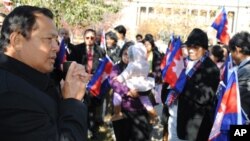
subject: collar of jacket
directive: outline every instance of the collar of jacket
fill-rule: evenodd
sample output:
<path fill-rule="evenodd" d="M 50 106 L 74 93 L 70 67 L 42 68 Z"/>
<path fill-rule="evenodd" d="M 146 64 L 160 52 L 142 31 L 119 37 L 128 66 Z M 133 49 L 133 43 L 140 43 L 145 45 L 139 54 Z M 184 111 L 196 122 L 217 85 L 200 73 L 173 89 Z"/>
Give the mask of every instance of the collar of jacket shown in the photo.
<path fill-rule="evenodd" d="M 244 66 L 250 62 L 250 57 L 248 57 L 245 59 L 239 64 L 238 69 L 239 69 Z"/>
<path fill-rule="evenodd" d="M 2 53 L 0 53 L 0 69 L 3 69 L 8 71 L 11 73 L 24 79 L 34 86 L 38 88 L 43 91 L 47 89 L 49 85 L 50 79 L 48 74 L 44 74 L 38 71 L 23 63 L 13 58 Z"/>

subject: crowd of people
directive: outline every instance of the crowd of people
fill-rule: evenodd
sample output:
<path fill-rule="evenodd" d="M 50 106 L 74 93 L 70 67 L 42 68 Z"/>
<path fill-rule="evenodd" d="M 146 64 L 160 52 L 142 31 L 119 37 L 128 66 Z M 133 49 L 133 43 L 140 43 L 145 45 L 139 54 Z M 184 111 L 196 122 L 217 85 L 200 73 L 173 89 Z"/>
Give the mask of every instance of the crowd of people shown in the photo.
<path fill-rule="evenodd" d="M 182 46 L 185 51 L 185 73 L 187 78 L 182 91 L 178 93 L 177 99 L 172 104 L 166 104 L 168 94 L 172 89 L 169 84 L 163 81 L 161 63 L 165 55 L 159 51 L 152 34 L 148 33 L 144 37 L 140 34 L 136 34 L 136 42 L 126 38 L 126 29 L 123 25 L 119 25 L 109 31 L 105 35 L 105 48 L 101 48 L 97 38 L 96 29 L 86 29 L 83 34 L 83 43 L 76 45 L 71 43 L 68 29 L 62 28 L 58 29 L 53 20 L 53 14 L 49 9 L 32 6 L 18 6 L 7 15 L 0 14 L 0 23 L 1 27 L 0 44 L 0 141 L 16 141 L 20 140 L 31 141 L 36 140 L 47 141 L 77 141 L 96 140 L 104 140 L 99 137 L 100 127 L 110 123 L 114 132 L 117 141 L 151 141 L 153 126 L 159 121 L 158 116 L 161 116 L 161 123 L 163 127 L 162 141 L 204 141 L 208 139 L 214 120 L 215 112 L 218 100 L 216 93 L 219 83 L 223 76 L 224 62 L 230 52 L 237 68 L 238 78 L 242 109 L 249 118 L 250 111 L 250 33 L 244 31 L 236 34 L 232 37 L 228 45 L 219 45 L 209 46 L 207 34 L 202 29 L 194 28 L 190 33 Z M 114 65 L 109 76 L 110 89 L 105 92 L 105 96 L 97 97 L 86 89 L 86 85 L 98 69 L 99 60 L 108 55 Z M 65 76 L 62 64 L 55 68 L 55 61 L 62 44 L 65 49 L 65 56 L 67 61 L 72 61 Z M 158 115 L 153 106 L 163 104 L 162 115 Z M 109 117 L 108 122 L 104 121 L 104 117 Z"/>

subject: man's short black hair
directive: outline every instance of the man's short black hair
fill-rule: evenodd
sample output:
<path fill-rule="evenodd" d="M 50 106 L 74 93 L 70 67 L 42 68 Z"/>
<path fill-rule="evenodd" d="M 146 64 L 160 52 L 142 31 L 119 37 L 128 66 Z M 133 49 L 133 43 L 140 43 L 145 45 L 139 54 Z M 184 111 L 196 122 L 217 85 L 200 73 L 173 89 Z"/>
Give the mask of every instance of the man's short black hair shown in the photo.
<path fill-rule="evenodd" d="M 142 39 L 144 37 L 140 34 L 137 34 L 136 37 L 137 39 L 138 37 Z"/>
<path fill-rule="evenodd" d="M 114 30 L 121 34 L 123 34 L 124 37 L 126 34 L 126 29 L 123 25 L 119 25 L 115 27 Z"/>
<path fill-rule="evenodd" d="M 248 32 L 244 31 L 243 31 L 241 32 L 240 32 L 234 35 L 229 42 L 229 49 L 230 51 L 234 51 L 236 50 L 236 46 L 237 47 L 241 48 L 241 53 L 245 55 L 250 55 L 250 34 Z"/>
<path fill-rule="evenodd" d="M 29 39 L 32 29 L 36 22 L 36 17 L 38 16 L 34 15 L 39 13 L 44 15 L 52 19 L 53 19 L 53 14 L 50 10 L 46 8 L 42 8 L 34 6 L 30 6 L 24 5 L 25 6 L 21 6 L 17 7 L 6 16 L 3 22 L 1 33 L 0 42 L 0 48 L 1 50 L 7 46 L 10 42 L 10 37 L 11 33 L 16 32 L 20 33 L 24 38 Z"/>
<path fill-rule="evenodd" d="M 218 58 L 218 62 L 222 62 L 224 57 L 224 56 L 223 52 L 224 54 L 223 48 L 218 45 L 213 45 L 215 46 L 212 46 L 211 50 L 211 54 L 217 58 Z"/>

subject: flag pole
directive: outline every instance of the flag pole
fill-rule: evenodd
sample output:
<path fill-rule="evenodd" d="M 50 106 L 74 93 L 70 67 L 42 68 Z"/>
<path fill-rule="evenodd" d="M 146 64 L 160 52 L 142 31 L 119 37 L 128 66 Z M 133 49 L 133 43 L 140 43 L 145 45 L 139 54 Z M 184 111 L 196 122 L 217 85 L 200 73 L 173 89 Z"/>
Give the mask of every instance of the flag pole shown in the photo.
<path fill-rule="evenodd" d="M 237 28 L 238 24 L 238 20 L 239 10 L 239 6 L 240 0 L 237 0 L 237 11 L 235 25 L 235 33 L 236 33 L 238 29 Z"/>

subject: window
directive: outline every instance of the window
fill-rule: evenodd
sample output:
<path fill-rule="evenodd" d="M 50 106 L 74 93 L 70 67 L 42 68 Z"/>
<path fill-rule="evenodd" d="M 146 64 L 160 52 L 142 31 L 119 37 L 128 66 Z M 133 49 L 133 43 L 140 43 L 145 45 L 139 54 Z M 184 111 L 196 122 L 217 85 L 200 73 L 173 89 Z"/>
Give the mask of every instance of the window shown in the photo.
<path fill-rule="evenodd" d="M 196 16 L 198 16 L 198 10 L 197 9 L 193 9 L 191 12 L 191 15 Z"/>
<path fill-rule="evenodd" d="M 207 11 L 205 10 L 201 10 L 200 12 L 200 16 L 205 17 L 207 16 Z"/>
<path fill-rule="evenodd" d="M 146 7 L 141 7 L 140 9 L 140 13 L 146 13 Z"/>
<path fill-rule="evenodd" d="M 153 7 L 149 7 L 149 13 L 154 13 L 154 8 Z"/>
<path fill-rule="evenodd" d="M 212 18 L 216 16 L 216 11 L 214 10 L 210 10 L 210 18 Z"/>

